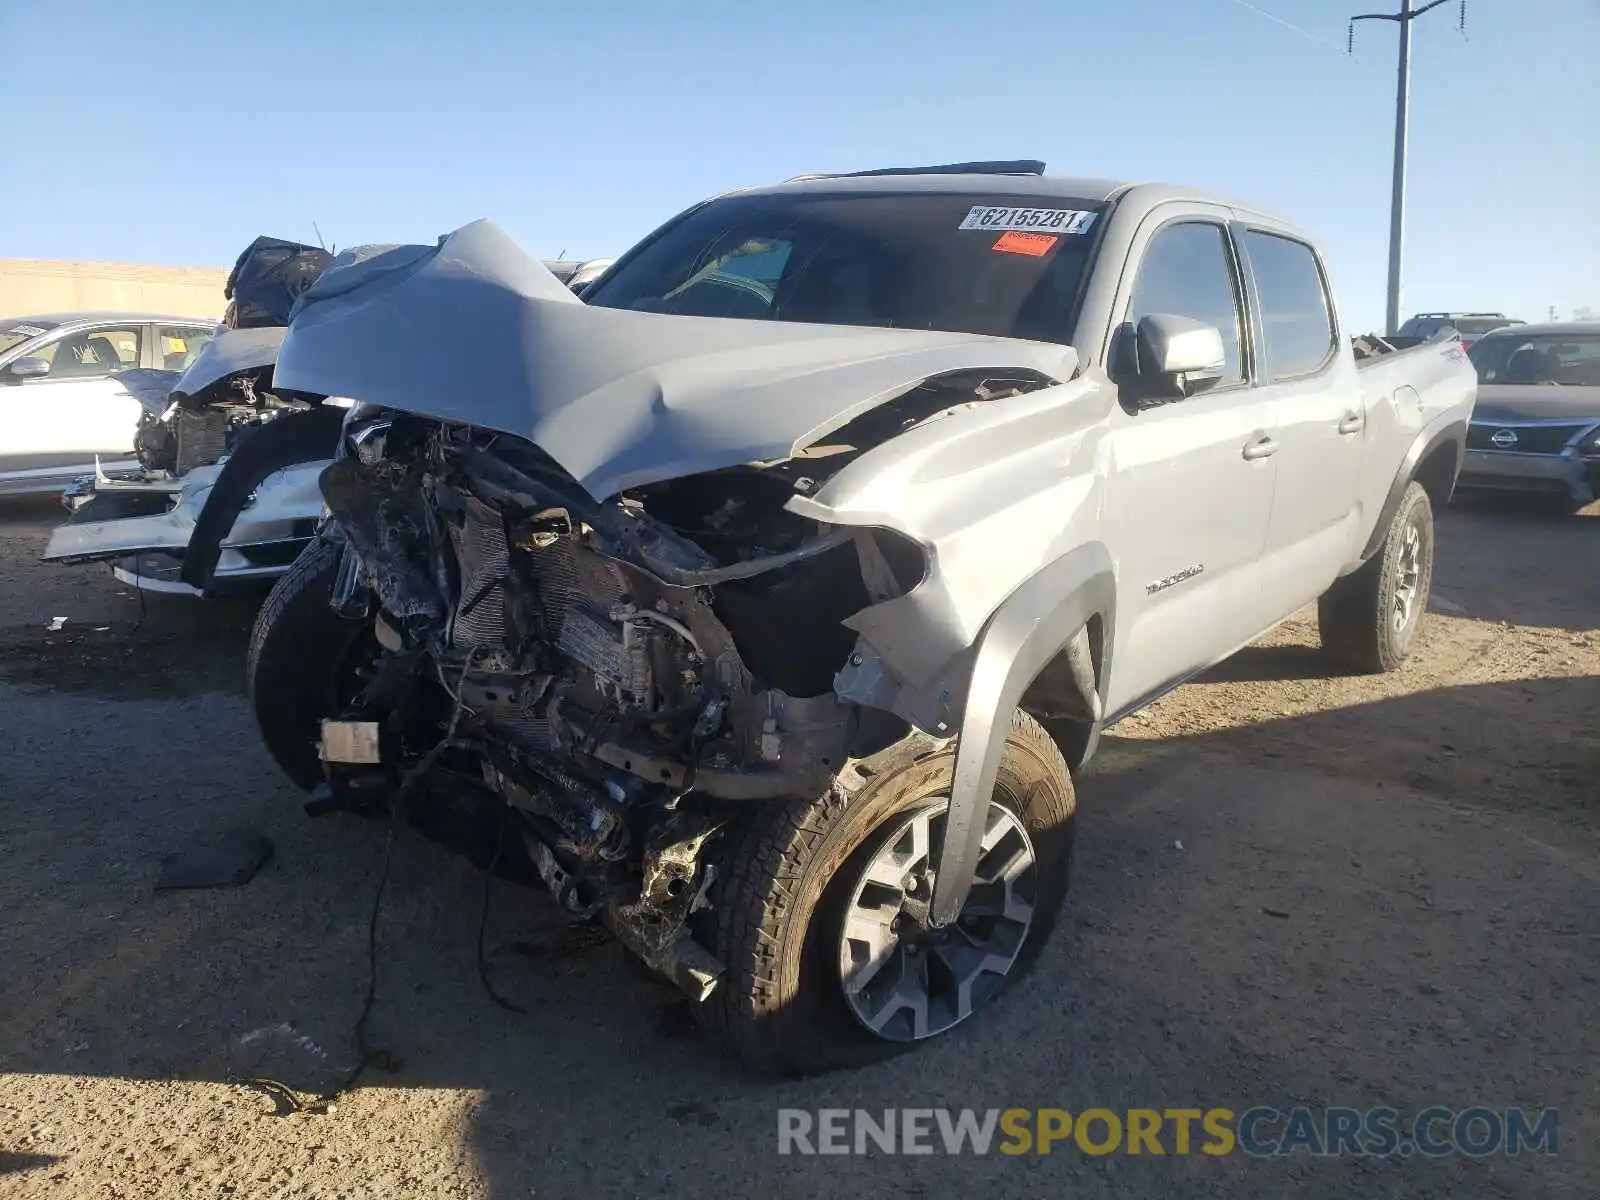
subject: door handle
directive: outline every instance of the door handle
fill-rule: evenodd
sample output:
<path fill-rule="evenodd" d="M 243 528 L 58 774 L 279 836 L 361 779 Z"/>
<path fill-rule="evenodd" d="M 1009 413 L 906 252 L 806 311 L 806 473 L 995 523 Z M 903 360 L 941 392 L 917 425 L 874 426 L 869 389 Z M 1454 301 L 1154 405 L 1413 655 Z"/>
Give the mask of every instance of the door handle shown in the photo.
<path fill-rule="evenodd" d="M 1338 432 L 1342 435 L 1348 435 L 1360 432 L 1364 427 L 1364 414 L 1355 411 L 1345 412 L 1338 425 Z"/>
<path fill-rule="evenodd" d="M 1261 435 L 1243 447 L 1242 454 L 1243 458 L 1248 461 L 1254 461 L 1267 458 L 1274 454 L 1278 448 L 1278 443 L 1268 435 Z"/>

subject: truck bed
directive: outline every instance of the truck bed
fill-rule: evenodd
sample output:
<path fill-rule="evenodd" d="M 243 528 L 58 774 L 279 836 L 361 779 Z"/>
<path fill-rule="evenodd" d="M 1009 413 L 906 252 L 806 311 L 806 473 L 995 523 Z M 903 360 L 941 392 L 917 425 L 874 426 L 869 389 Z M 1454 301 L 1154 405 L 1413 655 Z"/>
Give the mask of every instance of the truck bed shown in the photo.
<path fill-rule="evenodd" d="M 1367 395 L 1368 406 L 1393 397 L 1398 389 L 1408 387 L 1416 391 L 1421 411 L 1435 411 L 1450 404 L 1459 389 L 1465 354 L 1459 341 L 1454 339 L 1423 342 L 1404 349 L 1389 349 L 1365 358 L 1357 351 L 1358 376 Z"/>

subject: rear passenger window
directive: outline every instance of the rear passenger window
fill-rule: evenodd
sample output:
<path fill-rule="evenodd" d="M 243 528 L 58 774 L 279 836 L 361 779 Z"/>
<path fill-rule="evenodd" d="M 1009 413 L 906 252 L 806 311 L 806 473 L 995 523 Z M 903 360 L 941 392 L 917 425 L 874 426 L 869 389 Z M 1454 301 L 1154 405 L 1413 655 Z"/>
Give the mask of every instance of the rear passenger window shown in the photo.
<path fill-rule="evenodd" d="M 1267 366 L 1270 380 L 1283 380 L 1315 372 L 1332 357 L 1335 339 L 1331 310 L 1324 282 L 1313 250 L 1302 242 L 1251 230 L 1244 235 L 1244 247 L 1254 275 L 1261 306 Z"/>
<path fill-rule="evenodd" d="M 187 369 L 214 335 L 214 330 L 181 326 L 177 327 L 161 327 L 157 329 L 157 350 L 161 367 L 168 370 L 182 371 Z"/>
<path fill-rule="evenodd" d="M 1133 325 L 1146 315 L 1165 314 L 1184 316 L 1215 326 L 1221 334 L 1225 355 L 1223 374 L 1217 386 L 1223 387 L 1243 381 L 1241 346 L 1241 312 L 1234 268 L 1223 227 L 1209 222 L 1185 222 L 1164 227 L 1152 239 L 1141 261 L 1127 319 Z"/>

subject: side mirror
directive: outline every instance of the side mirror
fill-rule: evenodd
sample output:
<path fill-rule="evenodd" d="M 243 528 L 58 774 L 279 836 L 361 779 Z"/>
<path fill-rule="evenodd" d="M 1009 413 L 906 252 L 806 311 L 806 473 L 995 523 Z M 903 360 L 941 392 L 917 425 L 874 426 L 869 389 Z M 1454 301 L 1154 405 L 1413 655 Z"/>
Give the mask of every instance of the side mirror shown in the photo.
<path fill-rule="evenodd" d="M 33 356 L 26 356 L 14 360 L 7 369 L 7 374 L 16 379 L 26 379 L 43 377 L 49 374 L 51 369 L 51 364 L 49 360 L 41 357 Z"/>
<path fill-rule="evenodd" d="M 1134 401 L 1145 407 L 1195 395 L 1216 385 L 1225 370 L 1226 356 L 1221 334 L 1216 327 L 1182 315 L 1159 313 L 1146 315 L 1132 327 L 1125 326 L 1119 331 L 1118 384 L 1132 389 Z"/>

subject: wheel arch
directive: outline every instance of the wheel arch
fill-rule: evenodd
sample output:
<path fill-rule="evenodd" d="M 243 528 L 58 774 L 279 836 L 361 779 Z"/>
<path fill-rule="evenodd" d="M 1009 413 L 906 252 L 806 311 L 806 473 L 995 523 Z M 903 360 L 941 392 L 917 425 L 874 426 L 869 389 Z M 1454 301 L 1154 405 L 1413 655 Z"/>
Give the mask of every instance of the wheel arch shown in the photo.
<path fill-rule="evenodd" d="M 1085 734 L 1076 754 L 1081 765 L 1093 753 L 1112 659 L 1115 599 L 1114 568 L 1108 551 L 1101 543 L 1083 545 L 1043 567 L 1011 593 L 989 618 L 977 640 L 964 703 L 951 788 L 947 833 L 935 874 L 934 919 L 948 923 L 960 909 L 971 886 L 983 832 L 982 816 L 992 790 L 1013 712 L 1019 707 L 1057 702 L 1086 681 L 1092 691 L 1077 696 L 1075 719 Z"/>
<path fill-rule="evenodd" d="M 1413 440 L 1392 482 L 1377 520 L 1353 569 L 1370 560 L 1382 546 L 1385 535 L 1410 483 L 1416 481 L 1422 485 L 1435 509 L 1442 509 L 1451 497 L 1464 459 L 1468 422 L 1446 417 L 1422 430 Z"/>

